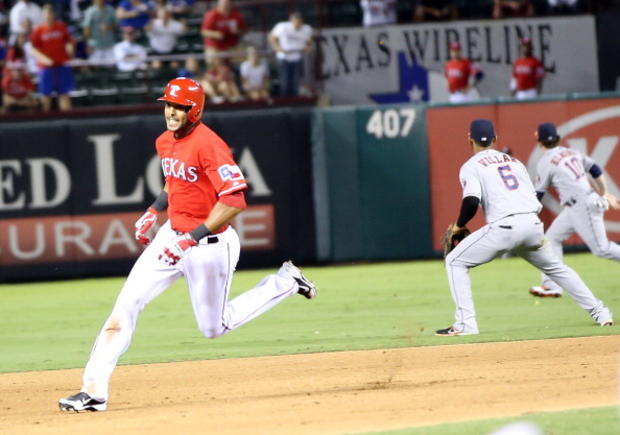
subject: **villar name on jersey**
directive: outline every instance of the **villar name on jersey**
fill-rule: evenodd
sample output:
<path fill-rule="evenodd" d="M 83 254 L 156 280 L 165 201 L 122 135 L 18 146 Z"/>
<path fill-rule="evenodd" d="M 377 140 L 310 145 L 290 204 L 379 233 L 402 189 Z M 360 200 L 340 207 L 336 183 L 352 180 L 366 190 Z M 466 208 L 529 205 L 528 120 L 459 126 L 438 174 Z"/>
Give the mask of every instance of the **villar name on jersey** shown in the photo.
<path fill-rule="evenodd" d="M 509 162 L 516 162 L 517 160 L 507 154 L 502 154 L 504 155 L 499 155 L 485 156 L 478 161 L 478 163 L 486 167 L 490 164 L 501 164 Z"/>

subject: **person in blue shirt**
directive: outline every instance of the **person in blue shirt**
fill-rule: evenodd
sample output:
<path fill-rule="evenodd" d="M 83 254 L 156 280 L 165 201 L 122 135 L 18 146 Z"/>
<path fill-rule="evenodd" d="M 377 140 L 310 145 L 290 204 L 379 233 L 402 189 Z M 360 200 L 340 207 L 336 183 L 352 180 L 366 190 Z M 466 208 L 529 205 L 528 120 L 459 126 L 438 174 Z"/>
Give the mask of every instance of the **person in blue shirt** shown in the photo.
<path fill-rule="evenodd" d="M 151 16 L 154 9 L 152 3 L 146 0 L 121 0 L 118 4 L 116 11 L 116 15 L 120 28 L 130 27 L 141 32 L 150 19 Z"/>

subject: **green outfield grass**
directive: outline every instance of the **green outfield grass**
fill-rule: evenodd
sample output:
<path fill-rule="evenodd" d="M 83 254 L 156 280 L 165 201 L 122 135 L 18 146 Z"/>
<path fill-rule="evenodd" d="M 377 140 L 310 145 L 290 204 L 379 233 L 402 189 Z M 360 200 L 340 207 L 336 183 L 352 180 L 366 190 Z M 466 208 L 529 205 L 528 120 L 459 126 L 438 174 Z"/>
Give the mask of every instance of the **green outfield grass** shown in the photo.
<path fill-rule="evenodd" d="M 140 317 L 132 345 L 119 363 L 124 364 L 377 348 L 419 346 L 476 342 L 526 340 L 560 337 L 618 334 L 620 327 L 600 328 L 568 297 L 557 299 L 536 299 L 527 294 L 528 286 L 538 283 L 538 272 L 521 259 L 495 260 L 472 271 L 473 285 L 481 335 L 465 337 L 434 337 L 433 330 L 451 325 L 454 309 L 441 260 L 309 268 L 304 270 L 320 287 L 319 297 L 311 302 L 300 296 L 291 298 L 256 320 L 227 335 L 214 340 L 204 339 L 196 326 L 184 282 L 180 281 L 149 305 Z M 83 367 L 97 333 L 111 309 L 124 278 L 96 279 L 0 285 L 0 372 Z M 567 263 L 575 268 L 598 296 L 620 317 L 620 270 L 617 263 L 596 258 L 589 254 L 574 254 L 566 257 Z M 259 281 L 268 271 L 238 271 L 233 282 L 233 294 L 237 294 Z"/>
<path fill-rule="evenodd" d="M 372 435 L 445 435 L 481 434 L 488 434 L 503 428 L 507 425 L 519 422 L 528 422 L 534 425 L 546 435 L 617 435 L 620 431 L 619 412 L 617 407 L 603 407 L 597 408 L 584 409 L 556 412 L 529 414 L 514 418 L 493 419 L 440 425 L 425 427 L 383 432 L 372 432 Z"/>

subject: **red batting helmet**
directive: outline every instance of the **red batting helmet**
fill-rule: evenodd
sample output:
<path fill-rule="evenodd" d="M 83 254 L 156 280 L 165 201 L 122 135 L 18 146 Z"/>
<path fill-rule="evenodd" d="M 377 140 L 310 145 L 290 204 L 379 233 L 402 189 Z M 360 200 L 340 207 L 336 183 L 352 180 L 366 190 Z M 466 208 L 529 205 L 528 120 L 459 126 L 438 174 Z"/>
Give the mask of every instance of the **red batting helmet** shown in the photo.
<path fill-rule="evenodd" d="M 170 81 L 167 85 L 164 92 L 164 96 L 158 99 L 158 101 L 164 101 L 178 104 L 190 107 L 188 114 L 188 118 L 191 123 L 197 122 L 201 119 L 202 111 L 204 107 L 205 95 L 202 87 L 199 83 L 192 79 L 184 77 L 179 77 Z"/>

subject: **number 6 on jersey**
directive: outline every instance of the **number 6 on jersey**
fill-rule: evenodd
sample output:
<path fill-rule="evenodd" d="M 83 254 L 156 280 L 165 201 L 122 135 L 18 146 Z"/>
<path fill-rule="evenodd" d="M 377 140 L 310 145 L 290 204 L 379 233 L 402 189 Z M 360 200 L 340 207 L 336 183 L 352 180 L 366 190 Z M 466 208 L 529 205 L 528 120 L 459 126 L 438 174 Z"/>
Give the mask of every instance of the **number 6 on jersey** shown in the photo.
<path fill-rule="evenodd" d="M 519 184 L 518 180 L 511 172 L 510 165 L 505 165 L 497 168 L 500 176 L 504 184 L 508 190 L 514 190 L 519 188 Z"/>

